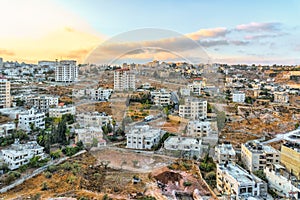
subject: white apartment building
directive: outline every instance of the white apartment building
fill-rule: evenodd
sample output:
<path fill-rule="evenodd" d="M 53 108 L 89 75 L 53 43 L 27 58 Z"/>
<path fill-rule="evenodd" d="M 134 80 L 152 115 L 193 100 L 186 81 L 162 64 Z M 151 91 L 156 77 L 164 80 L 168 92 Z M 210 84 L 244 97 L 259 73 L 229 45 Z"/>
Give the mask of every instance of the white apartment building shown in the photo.
<path fill-rule="evenodd" d="M 193 81 L 193 82 L 192 84 L 188 84 L 188 86 L 187 86 L 194 95 L 201 95 L 202 81 Z"/>
<path fill-rule="evenodd" d="M 151 98 L 152 98 L 155 105 L 160 106 L 167 106 L 171 104 L 171 92 L 166 90 L 167 89 L 160 89 L 162 90 L 152 91 L 150 92 L 151 96 Z"/>
<path fill-rule="evenodd" d="M 86 91 L 85 91 L 87 96 L 89 96 L 91 100 L 98 100 L 96 101 L 100 100 L 105 101 L 109 100 L 110 97 L 113 92 L 113 89 L 105 89 L 101 87 L 97 88 L 99 89 L 86 89 Z"/>
<path fill-rule="evenodd" d="M 29 163 L 30 159 L 34 157 L 35 156 L 40 156 L 42 160 L 44 157 L 45 159 L 45 155 L 43 151 L 45 147 L 40 146 L 36 141 L 31 141 L 25 144 L 19 144 L 18 140 L 16 140 L 14 144 L 11 145 L 9 149 L 5 149 L 1 150 L 3 156 L 4 162 L 8 164 L 8 169 L 13 170 L 17 169 L 21 166 L 26 164 Z"/>
<path fill-rule="evenodd" d="M 0 77 L 0 108 L 7 108 L 11 107 L 11 100 L 10 89 L 11 91 L 10 81 L 8 81 L 5 77 L 1 76 Z"/>
<path fill-rule="evenodd" d="M 218 162 L 216 163 L 222 164 L 226 164 L 224 163 L 228 162 L 226 163 L 231 162 L 235 163 L 237 160 L 236 153 L 234 149 L 230 143 L 224 143 L 220 144 L 215 147 L 215 151 L 214 160 Z"/>
<path fill-rule="evenodd" d="M 241 103 L 245 102 L 245 93 L 240 91 L 234 91 L 232 94 L 232 101 L 237 103 Z"/>
<path fill-rule="evenodd" d="M 58 82 L 72 82 L 77 81 L 78 75 L 78 66 L 76 65 L 76 61 L 72 60 L 61 60 L 61 61 L 56 63 L 55 72 L 55 81 Z"/>
<path fill-rule="evenodd" d="M 0 125 L 0 137 L 6 137 L 12 134 L 14 131 L 16 127 L 15 123 L 11 122 L 7 122 L 9 123 L 1 124 Z"/>
<path fill-rule="evenodd" d="M 268 186 L 273 189 L 278 193 L 279 193 L 281 197 L 288 199 L 300 199 L 300 188 L 297 182 L 297 180 L 295 176 L 290 176 L 290 173 L 286 171 L 285 167 L 282 166 L 278 164 L 274 164 L 274 165 L 265 168 L 264 172 L 268 181 Z"/>
<path fill-rule="evenodd" d="M 31 130 L 30 124 L 34 124 L 36 128 L 45 129 L 45 120 L 44 122 L 45 117 L 45 113 L 42 112 L 38 112 L 36 109 L 32 108 L 30 110 L 24 111 L 20 113 L 19 112 L 18 119 L 18 128 L 19 128 L 25 131 L 30 132 Z"/>
<path fill-rule="evenodd" d="M 217 182 L 217 188 L 222 194 L 227 195 L 228 199 L 236 200 L 245 199 L 251 199 L 267 198 L 267 184 L 263 181 L 254 175 L 249 173 L 237 164 L 230 163 L 226 164 L 217 164 L 217 176 L 216 174 Z"/>
<path fill-rule="evenodd" d="M 169 151 L 179 151 L 183 153 L 181 154 L 191 157 L 195 156 L 198 158 L 201 156 L 203 148 L 202 144 L 202 140 L 197 138 L 190 137 L 172 136 L 168 138 L 167 138 L 164 143 L 164 148 Z"/>
<path fill-rule="evenodd" d="M 101 127 L 95 128 L 97 127 L 89 127 L 87 128 L 75 129 L 75 132 L 76 136 L 75 141 L 76 143 L 80 141 L 82 141 L 85 146 L 88 147 L 92 147 L 94 140 L 97 141 L 97 142 L 94 147 L 97 147 L 106 146 L 106 142 L 103 138 L 103 132 Z"/>
<path fill-rule="evenodd" d="M 75 115 L 76 113 L 76 107 L 71 105 L 70 106 L 68 105 L 60 105 L 54 108 L 49 108 L 49 117 L 54 117 L 58 118 L 62 117 L 62 115 L 68 114 Z"/>
<path fill-rule="evenodd" d="M 198 99 L 199 98 L 186 98 L 185 100 L 185 104 L 183 105 L 179 105 L 179 116 L 185 118 L 191 119 L 193 120 L 206 119 L 207 117 L 207 101 Z"/>
<path fill-rule="evenodd" d="M 251 171 L 251 172 L 259 170 L 264 170 L 265 166 L 270 166 L 273 164 L 279 164 L 280 160 L 279 152 L 273 148 L 273 147 L 261 144 L 259 141 L 255 140 L 251 141 L 249 141 L 244 144 L 242 144 L 241 149 L 241 159 L 247 169 Z"/>
<path fill-rule="evenodd" d="M 76 115 L 76 121 L 78 122 L 81 127 L 101 127 L 108 124 L 112 122 L 112 117 L 105 114 L 106 113 L 93 112 L 89 112 L 87 113 L 80 113 Z"/>
<path fill-rule="evenodd" d="M 127 144 L 126 148 L 141 149 L 151 149 L 154 145 L 158 144 L 164 132 L 160 129 L 153 128 L 148 125 L 143 125 L 141 126 L 136 126 L 132 127 L 126 135 L 127 140 Z"/>
<path fill-rule="evenodd" d="M 122 91 L 135 90 L 135 73 L 129 69 L 119 69 L 114 72 L 114 91 Z"/>
<path fill-rule="evenodd" d="M 34 108 L 38 110 L 40 112 L 48 113 L 51 106 L 57 106 L 59 102 L 59 97 L 49 96 L 28 96 L 26 99 L 26 105 L 32 108 Z"/>
<path fill-rule="evenodd" d="M 193 137 L 203 137 L 208 136 L 211 131 L 212 131 L 211 126 L 211 122 L 207 121 L 190 120 L 187 125 L 187 135 Z"/>
<path fill-rule="evenodd" d="M 274 102 L 279 103 L 283 103 L 285 104 L 289 102 L 289 96 L 287 92 L 274 92 Z"/>

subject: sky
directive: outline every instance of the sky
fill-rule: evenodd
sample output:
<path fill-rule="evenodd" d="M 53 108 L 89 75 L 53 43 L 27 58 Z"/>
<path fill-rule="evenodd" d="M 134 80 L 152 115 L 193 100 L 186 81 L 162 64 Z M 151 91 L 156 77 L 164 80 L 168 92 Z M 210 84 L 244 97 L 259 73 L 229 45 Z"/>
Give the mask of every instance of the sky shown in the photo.
<path fill-rule="evenodd" d="M 42 1 L 34 0 L 0 0 L 0 56 L 6 61 L 14 61 L 36 63 L 40 60 L 74 59 L 81 63 L 100 63 L 127 62 L 143 63 L 151 60 L 172 61 L 183 60 L 193 62 L 215 62 L 233 64 L 300 64 L 300 1 L 294 0 L 253 0 L 249 1 L 219 0 L 187 0 L 183 1 L 169 0 L 111 0 L 107 1 L 95 0 L 46 0 Z"/>

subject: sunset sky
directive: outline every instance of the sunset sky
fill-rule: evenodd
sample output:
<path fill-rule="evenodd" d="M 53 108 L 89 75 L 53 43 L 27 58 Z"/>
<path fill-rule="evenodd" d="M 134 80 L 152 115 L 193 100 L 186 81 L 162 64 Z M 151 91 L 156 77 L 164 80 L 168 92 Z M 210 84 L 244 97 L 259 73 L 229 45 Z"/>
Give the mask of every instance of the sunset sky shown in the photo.
<path fill-rule="evenodd" d="M 166 0 L 162 1 L 130 0 L 111 0 L 107 1 L 91 0 L 58 0 L 54 1 L 46 0 L 42 1 L 34 0 L 0 0 L 1 11 L 0 16 L 0 56 L 6 61 L 15 61 L 35 63 L 39 60 L 76 59 L 79 63 L 88 62 L 108 62 L 113 59 L 121 57 L 120 61 L 135 62 L 143 62 L 158 59 L 168 61 L 180 56 L 185 57 L 187 51 L 194 51 L 193 56 L 204 53 L 214 62 L 228 63 L 267 64 L 300 64 L 300 1 L 262 1 L 225 1 L 218 0 L 206 1 L 184 1 Z M 193 42 L 198 45 L 201 50 L 195 50 Z M 92 57 L 96 59 L 86 59 Z"/>

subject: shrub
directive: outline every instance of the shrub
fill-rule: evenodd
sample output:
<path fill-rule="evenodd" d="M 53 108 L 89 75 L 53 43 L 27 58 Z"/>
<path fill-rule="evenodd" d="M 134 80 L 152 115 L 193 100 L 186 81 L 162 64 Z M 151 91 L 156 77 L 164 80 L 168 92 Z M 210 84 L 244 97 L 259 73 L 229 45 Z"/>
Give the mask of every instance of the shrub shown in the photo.
<path fill-rule="evenodd" d="M 187 181 L 186 181 L 182 184 L 186 187 L 191 186 L 193 184 L 191 182 Z"/>
<path fill-rule="evenodd" d="M 48 166 L 47 171 L 51 172 L 52 173 L 56 171 L 57 170 L 57 166 L 53 165 L 49 165 L 51 166 Z"/>
<path fill-rule="evenodd" d="M 48 177 L 48 179 L 52 177 L 52 173 L 48 171 L 47 170 L 44 174 L 47 179 Z"/>
<path fill-rule="evenodd" d="M 41 190 L 44 190 L 42 191 L 47 190 L 48 190 L 48 186 L 46 182 L 43 182 Z"/>

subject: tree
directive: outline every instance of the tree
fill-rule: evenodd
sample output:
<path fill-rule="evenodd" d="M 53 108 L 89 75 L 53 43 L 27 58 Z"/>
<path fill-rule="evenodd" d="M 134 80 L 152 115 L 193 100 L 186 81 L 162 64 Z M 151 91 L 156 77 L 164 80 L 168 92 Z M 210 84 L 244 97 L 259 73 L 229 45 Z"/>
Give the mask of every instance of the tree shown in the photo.
<path fill-rule="evenodd" d="M 98 140 L 95 138 L 93 138 L 92 143 L 92 147 L 97 147 L 98 145 Z"/>
<path fill-rule="evenodd" d="M 263 170 L 256 170 L 258 171 L 254 171 L 253 174 L 259 178 L 267 182 L 266 176 Z"/>

